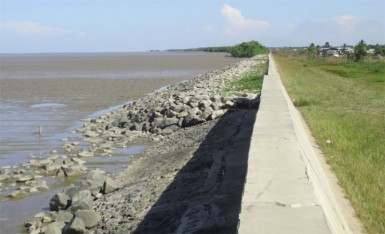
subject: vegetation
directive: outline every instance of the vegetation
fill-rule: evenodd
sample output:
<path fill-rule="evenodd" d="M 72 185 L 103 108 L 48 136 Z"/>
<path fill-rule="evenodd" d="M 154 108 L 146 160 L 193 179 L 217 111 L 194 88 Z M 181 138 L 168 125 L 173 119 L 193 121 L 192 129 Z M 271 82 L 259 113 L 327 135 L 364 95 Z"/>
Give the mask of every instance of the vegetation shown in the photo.
<path fill-rule="evenodd" d="M 374 55 L 379 55 L 384 56 L 385 54 L 385 45 L 381 45 L 377 43 L 376 45 L 367 45 L 368 50 L 371 49 L 375 50 L 374 51 Z"/>
<path fill-rule="evenodd" d="M 238 91 L 251 92 L 255 93 L 261 91 L 264 75 L 266 75 L 268 71 L 268 60 L 269 59 L 265 58 L 263 59 L 259 59 L 261 63 L 254 67 L 254 69 L 250 72 L 239 78 L 231 81 L 226 84 L 225 92 L 234 92 Z"/>
<path fill-rule="evenodd" d="M 201 47 L 197 48 L 181 49 L 170 49 L 166 51 L 175 52 L 197 52 L 201 51 L 206 52 L 225 52 L 230 53 L 231 48 L 233 48 L 230 46 L 219 46 L 215 47 Z"/>
<path fill-rule="evenodd" d="M 256 41 L 251 41 L 247 42 L 244 42 L 238 45 L 234 46 L 228 46 L 206 47 L 195 48 L 185 49 L 171 49 L 167 51 L 196 51 L 215 52 L 225 52 L 229 53 L 234 57 L 252 57 L 259 54 L 265 54 L 269 53 L 269 49 L 258 42 Z"/>
<path fill-rule="evenodd" d="M 231 50 L 230 52 L 233 57 L 252 57 L 259 54 L 265 54 L 269 53 L 269 49 L 258 42 L 256 41 L 250 41 L 248 42 L 244 42 L 231 48 Z"/>
<path fill-rule="evenodd" d="M 366 42 L 365 44 L 364 40 L 361 40 L 354 48 L 354 55 L 355 61 L 361 61 L 367 54 L 367 49 L 368 51 L 367 47 Z"/>
<path fill-rule="evenodd" d="M 208 47 L 203 49 L 203 51 L 208 52 L 226 52 L 230 53 L 232 47 L 230 46 L 220 46 L 218 47 Z"/>
<path fill-rule="evenodd" d="M 306 52 L 307 52 L 308 56 L 313 59 L 314 58 L 317 56 L 317 48 L 314 43 L 311 43 Z"/>
<path fill-rule="evenodd" d="M 336 174 L 341 185 L 345 190 L 365 227 L 368 233 L 385 233 L 385 120 L 385 65 L 383 61 L 370 62 L 366 61 L 354 62 L 346 59 L 324 58 L 309 60 L 307 56 L 296 53 L 278 52 L 274 54 L 283 82 L 295 104 L 303 115 L 317 141 L 325 155 L 326 159 Z"/>

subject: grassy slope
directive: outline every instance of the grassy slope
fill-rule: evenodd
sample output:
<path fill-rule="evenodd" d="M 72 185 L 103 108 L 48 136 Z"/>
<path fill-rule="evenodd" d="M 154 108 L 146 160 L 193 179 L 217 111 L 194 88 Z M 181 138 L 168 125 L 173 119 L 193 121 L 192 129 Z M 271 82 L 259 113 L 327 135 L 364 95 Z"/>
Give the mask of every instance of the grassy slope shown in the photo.
<path fill-rule="evenodd" d="M 327 160 L 337 175 L 341 184 L 345 189 L 356 210 L 359 217 L 369 233 L 385 233 L 385 62 L 369 63 L 358 63 L 325 60 L 311 61 L 304 58 L 293 57 L 288 58 L 287 54 L 276 54 L 275 56 L 284 84 L 295 104 L 300 110 L 326 156 Z M 328 139 L 332 143 L 327 143 Z"/>
<path fill-rule="evenodd" d="M 266 75 L 268 70 L 268 60 L 267 55 L 265 59 L 265 57 L 257 57 L 256 59 L 260 61 L 262 63 L 260 63 L 254 67 L 252 71 L 239 78 L 226 83 L 226 87 L 223 92 L 237 92 L 235 91 L 251 92 L 256 93 L 261 91 L 263 80 L 264 75 Z"/>

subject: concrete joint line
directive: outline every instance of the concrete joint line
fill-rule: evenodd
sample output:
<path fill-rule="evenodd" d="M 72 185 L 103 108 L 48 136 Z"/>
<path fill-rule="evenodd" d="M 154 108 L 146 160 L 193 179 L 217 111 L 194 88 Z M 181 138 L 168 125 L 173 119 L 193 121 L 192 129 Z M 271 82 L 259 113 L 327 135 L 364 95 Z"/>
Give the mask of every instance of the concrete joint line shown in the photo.
<path fill-rule="evenodd" d="M 288 208 L 293 208 L 293 209 L 309 207 L 314 207 L 321 206 L 318 204 L 302 204 L 298 203 L 292 204 L 287 204 L 279 202 L 262 202 L 260 203 L 256 203 L 256 205 L 269 205 L 281 207 Z"/>

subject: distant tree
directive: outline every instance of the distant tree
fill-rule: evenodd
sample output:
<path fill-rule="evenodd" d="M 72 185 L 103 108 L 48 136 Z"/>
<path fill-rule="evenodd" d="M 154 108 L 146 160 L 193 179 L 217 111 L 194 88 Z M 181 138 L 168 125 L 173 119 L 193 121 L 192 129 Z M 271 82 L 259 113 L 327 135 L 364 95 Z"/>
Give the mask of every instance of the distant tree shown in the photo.
<path fill-rule="evenodd" d="M 383 56 L 384 54 L 384 48 L 385 46 L 381 47 L 378 43 L 374 46 L 374 53 L 375 55 L 379 55 Z"/>
<path fill-rule="evenodd" d="M 343 52 L 347 51 L 346 50 L 347 45 L 348 44 L 344 43 L 342 49 Z"/>
<path fill-rule="evenodd" d="M 317 55 L 317 48 L 314 43 L 311 43 L 307 49 L 307 51 L 306 51 L 309 57 L 310 58 L 312 59 L 316 57 Z"/>
<path fill-rule="evenodd" d="M 269 49 L 258 42 L 256 41 L 250 41 L 248 42 L 244 42 L 231 48 L 231 50 L 230 52 L 233 57 L 252 57 L 259 54 L 265 54 L 269 53 Z"/>
<path fill-rule="evenodd" d="M 331 46 L 329 42 L 326 42 L 323 47 L 326 48 L 330 48 Z"/>
<path fill-rule="evenodd" d="M 360 61 L 367 55 L 367 51 L 368 49 L 367 45 L 364 40 L 360 40 L 358 44 L 354 47 L 354 55 L 355 61 Z"/>

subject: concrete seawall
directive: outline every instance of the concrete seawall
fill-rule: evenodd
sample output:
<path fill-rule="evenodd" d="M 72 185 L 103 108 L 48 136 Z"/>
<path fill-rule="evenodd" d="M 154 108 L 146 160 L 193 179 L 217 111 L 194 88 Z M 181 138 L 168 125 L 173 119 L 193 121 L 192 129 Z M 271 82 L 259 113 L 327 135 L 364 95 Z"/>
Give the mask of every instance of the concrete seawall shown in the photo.
<path fill-rule="evenodd" d="M 272 56 L 270 54 L 269 74 L 265 76 L 261 97 L 261 103 L 254 126 L 249 153 L 248 169 L 241 207 L 239 233 L 352 233 L 343 215 L 331 189 L 327 179 L 319 163 L 305 130 L 302 118 L 293 105 L 282 84 Z"/>

